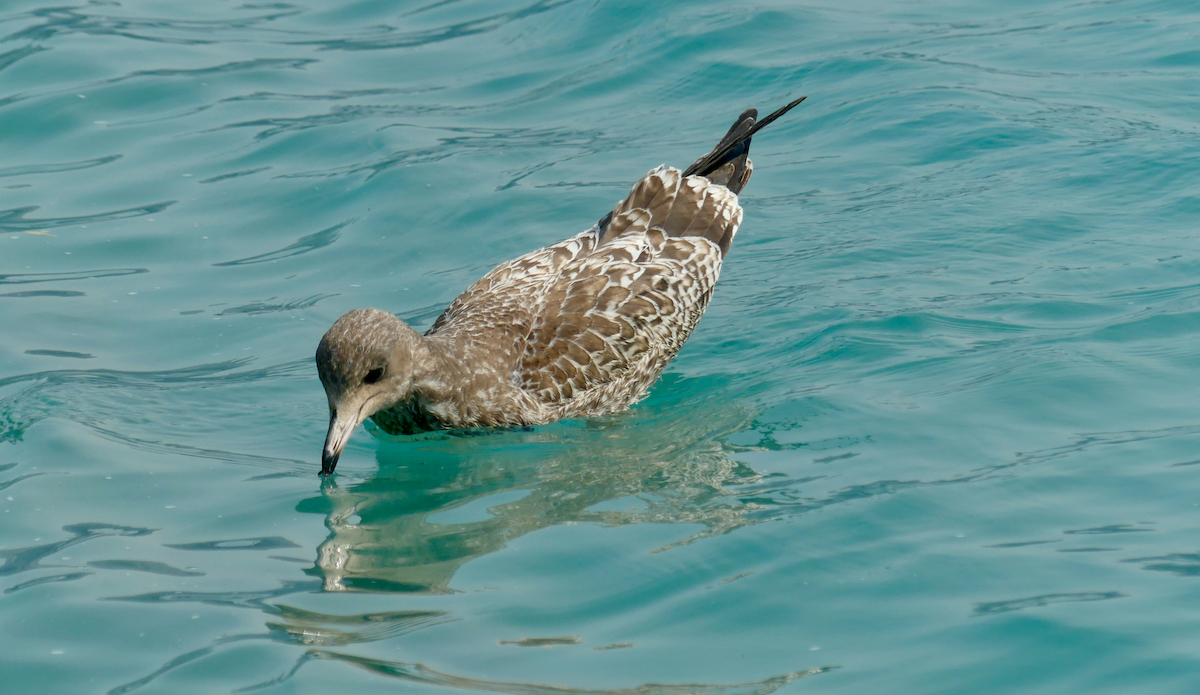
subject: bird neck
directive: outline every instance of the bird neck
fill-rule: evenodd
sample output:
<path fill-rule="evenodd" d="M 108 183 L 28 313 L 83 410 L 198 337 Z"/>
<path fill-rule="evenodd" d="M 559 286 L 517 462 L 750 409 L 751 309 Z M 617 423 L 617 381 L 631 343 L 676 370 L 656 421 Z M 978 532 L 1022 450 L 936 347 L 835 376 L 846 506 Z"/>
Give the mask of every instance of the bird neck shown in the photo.
<path fill-rule="evenodd" d="M 413 361 L 413 397 L 421 409 L 447 427 L 465 427 L 508 424 L 508 420 L 528 408 L 528 397 L 512 383 L 512 365 L 508 363 L 508 354 L 475 342 L 468 336 L 454 335 L 423 336 Z"/>
<path fill-rule="evenodd" d="M 462 351 L 456 343 L 439 337 L 421 336 L 413 351 L 412 368 L 412 382 L 414 394 L 429 402 L 441 402 L 451 398 L 458 394 L 469 375 L 469 371 L 464 362 Z"/>

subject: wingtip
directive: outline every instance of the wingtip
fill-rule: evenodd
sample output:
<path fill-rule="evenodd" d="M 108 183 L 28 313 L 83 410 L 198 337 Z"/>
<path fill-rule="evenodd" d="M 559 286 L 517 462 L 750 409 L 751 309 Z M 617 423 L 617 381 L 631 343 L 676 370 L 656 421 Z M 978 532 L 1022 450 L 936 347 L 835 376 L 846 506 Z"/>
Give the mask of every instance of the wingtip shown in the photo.
<path fill-rule="evenodd" d="M 715 167 L 723 165 L 727 156 L 743 143 L 747 143 L 753 135 L 807 99 L 805 94 L 773 112 L 761 120 L 756 122 L 743 132 L 738 132 L 738 128 L 742 125 L 749 114 L 757 114 L 756 109 L 749 109 L 740 116 L 720 143 L 707 155 L 699 159 L 685 170 L 684 175 L 690 175 L 695 174 L 704 175 Z M 748 145 L 743 151 L 748 150 Z"/>
<path fill-rule="evenodd" d="M 752 128 L 748 137 L 780 117 L 807 99 L 807 95 L 804 95 L 775 111 L 756 123 L 754 127 Z"/>

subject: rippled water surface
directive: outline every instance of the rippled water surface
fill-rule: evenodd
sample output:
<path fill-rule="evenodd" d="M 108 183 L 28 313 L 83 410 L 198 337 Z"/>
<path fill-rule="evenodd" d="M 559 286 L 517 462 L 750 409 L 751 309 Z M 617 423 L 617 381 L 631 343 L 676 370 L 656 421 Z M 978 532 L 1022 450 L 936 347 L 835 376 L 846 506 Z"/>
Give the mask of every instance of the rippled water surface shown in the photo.
<path fill-rule="evenodd" d="M 5 0 L 0 6 L 0 688 L 13 693 L 446 693 L 738 695 L 765 693 L 1194 693 L 1200 690 L 1200 395 L 1200 15 L 1190 2 L 613 2 L 602 0 L 198 2 Z M 315 475 L 328 414 L 311 356 L 324 329 L 351 307 L 384 307 L 423 329 L 457 293 L 495 264 L 585 229 L 656 164 L 688 165 L 749 105 L 770 110 L 803 93 L 809 101 L 755 138 L 744 224 L 707 317 L 647 401 L 621 417 L 479 436 L 392 441 L 357 432 L 331 485 Z"/>

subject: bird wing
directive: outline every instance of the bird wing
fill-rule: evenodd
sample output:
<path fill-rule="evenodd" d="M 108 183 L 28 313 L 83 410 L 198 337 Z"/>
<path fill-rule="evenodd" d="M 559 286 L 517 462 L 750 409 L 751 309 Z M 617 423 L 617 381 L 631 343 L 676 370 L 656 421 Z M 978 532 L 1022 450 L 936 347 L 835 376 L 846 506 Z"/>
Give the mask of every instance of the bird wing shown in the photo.
<path fill-rule="evenodd" d="M 649 172 L 599 225 L 562 245 L 545 249 L 549 260 L 560 256 L 564 261 L 543 287 L 515 375 L 519 385 L 547 406 L 576 406 L 581 413 L 621 409 L 638 400 L 686 340 L 704 312 L 720 272 L 724 253 L 743 219 L 736 193 L 701 176 L 685 176 L 679 170 L 659 168 Z M 548 260 L 540 260 L 542 268 L 553 264 Z"/>
<path fill-rule="evenodd" d="M 543 305 L 542 299 L 548 285 L 572 264 L 591 253 L 598 241 L 593 229 L 554 245 L 543 248 L 497 266 L 456 298 L 434 323 L 425 335 L 452 335 L 465 333 L 479 338 L 498 330 L 510 334 L 516 340 L 523 341 L 532 331 L 535 320 Z"/>

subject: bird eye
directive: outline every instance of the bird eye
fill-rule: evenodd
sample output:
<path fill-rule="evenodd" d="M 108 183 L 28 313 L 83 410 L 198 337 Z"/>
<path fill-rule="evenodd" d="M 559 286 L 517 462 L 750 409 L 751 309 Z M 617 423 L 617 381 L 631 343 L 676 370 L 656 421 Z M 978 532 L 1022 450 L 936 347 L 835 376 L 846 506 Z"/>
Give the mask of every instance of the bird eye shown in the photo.
<path fill-rule="evenodd" d="M 383 372 L 383 368 L 375 368 L 369 371 L 368 371 L 363 380 L 367 384 L 373 384 L 377 382 L 382 378 Z"/>

